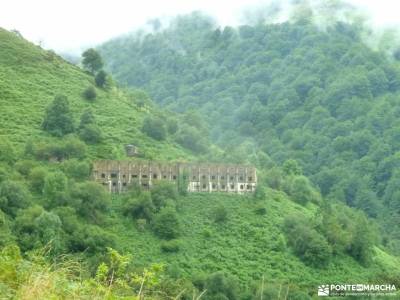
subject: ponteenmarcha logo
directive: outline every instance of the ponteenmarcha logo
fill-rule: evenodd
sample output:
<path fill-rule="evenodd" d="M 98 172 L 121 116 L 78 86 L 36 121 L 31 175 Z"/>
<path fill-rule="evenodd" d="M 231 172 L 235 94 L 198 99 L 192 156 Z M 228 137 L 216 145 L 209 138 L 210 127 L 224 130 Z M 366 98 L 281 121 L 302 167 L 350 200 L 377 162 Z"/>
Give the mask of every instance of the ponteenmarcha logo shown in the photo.
<path fill-rule="evenodd" d="M 385 295 L 387 296 L 392 295 L 396 295 L 396 289 L 395 285 L 391 284 L 330 284 L 330 285 L 327 284 L 318 286 L 318 296 L 358 296 L 365 295 L 363 296 L 381 295 Z"/>
<path fill-rule="evenodd" d="M 318 288 L 318 296 L 329 296 L 329 290 L 330 292 L 329 285 L 320 285 Z"/>

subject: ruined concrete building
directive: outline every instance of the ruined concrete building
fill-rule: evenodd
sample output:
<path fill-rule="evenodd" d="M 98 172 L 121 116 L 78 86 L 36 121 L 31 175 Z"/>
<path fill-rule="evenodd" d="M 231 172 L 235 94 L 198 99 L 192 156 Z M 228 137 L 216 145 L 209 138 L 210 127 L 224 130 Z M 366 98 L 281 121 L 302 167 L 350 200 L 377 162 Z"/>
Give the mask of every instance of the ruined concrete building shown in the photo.
<path fill-rule="evenodd" d="M 253 166 L 222 164 L 207 164 L 185 163 L 164 163 L 149 161 L 107 161 L 95 161 L 92 174 L 94 180 L 107 187 L 108 190 L 113 193 L 120 193 L 135 185 L 147 189 L 161 180 L 173 182 L 177 184 L 180 181 L 186 184 L 189 192 L 224 192 L 239 193 L 254 192 L 257 182 L 257 177 L 256 170 Z"/>

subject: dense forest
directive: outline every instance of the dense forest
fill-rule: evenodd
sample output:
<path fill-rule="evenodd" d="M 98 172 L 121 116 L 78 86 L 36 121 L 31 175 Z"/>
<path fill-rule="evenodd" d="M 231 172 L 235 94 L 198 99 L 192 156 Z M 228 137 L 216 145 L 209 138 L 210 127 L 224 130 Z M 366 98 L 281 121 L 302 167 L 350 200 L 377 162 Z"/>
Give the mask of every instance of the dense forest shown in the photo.
<path fill-rule="evenodd" d="M 219 27 L 212 19 L 199 13 L 175 18 L 167 28 L 160 28 L 150 33 L 141 31 L 112 40 L 102 45 L 99 49 L 105 59 L 107 67 L 117 81 L 126 86 L 144 88 L 157 103 L 176 112 L 196 112 L 207 122 L 208 136 L 225 151 L 226 160 L 235 161 L 249 161 L 269 170 L 274 166 L 279 166 L 289 159 L 294 159 L 326 199 L 339 200 L 351 207 L 361 209 L 370 217 L 376 219 L 384 230 L 383 243 L 395 253 L 400 254 L 399 220 L 400 216 L 399 180 L 400 128 L 399 118 L 400 64 L 399 51 L 378 51 L 368 46 L 365 41 L 375 39 L 361 23 L 338 21 L 324 27 L 318 26 L 308 14 L 300 15 L 284 23 L 272 24 L 265 22 L 236 27 Z M 269 176 L 281 176 L 274 171 Z"/>
<path fill-rule="evenodd" d="M 98 48 L 84 51 L 79 65 L 69 63 L 52 51 L 45 50 L 25 40 L 19 32 L 0 31 L 0 299 L 182 299 L 227 300 L 285 299 L 302 300 L 315 299 L 318 284 L 349 283 L 400 284 L 399 205 L 396 168 L 399 144 L 396 140 L 397 93 L 400 88 L 400 74 L 395 52 L 393 56 L 372 50 L 364 44 L 362 27 L 337 22 L 323 30 L 302 17 L 292 22 L 220 28 L 208 17 L 195 13 L 177 18 L 166 29 L 154 20 L 152 33 L 137 33 L 110 41 Z M 250 194 L 188 193 L 183 186 L 161 181 L 149 191 L 135 187 L 123 194 L 109 194 L 104 187 L 91 180 L 92 162 L 99 159 L 128 160 L 124 147 L 133 143 L 139 150 L 138 160 L 193 162 L 249 163 L 257 166 L 259 182 L 256 191 Z"/>

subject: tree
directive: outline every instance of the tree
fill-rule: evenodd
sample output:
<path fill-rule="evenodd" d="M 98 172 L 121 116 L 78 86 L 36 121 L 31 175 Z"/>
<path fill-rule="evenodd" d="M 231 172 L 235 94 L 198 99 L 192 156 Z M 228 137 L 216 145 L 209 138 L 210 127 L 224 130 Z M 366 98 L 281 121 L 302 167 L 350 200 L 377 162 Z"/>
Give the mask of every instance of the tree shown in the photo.
<path fill-rule="evenodd" d="M 47 107 L 44 119 L 42 124 L 42 128 L 47 131 L 51 134 L 57 136 L 62 136 L 74 132 L 74 127 L 72 115 L 70 111 L 69 104 L 67 97 L 62 95 L 57 95 L 54 99 L 52 103 Z"/>
<path fill-rule="evenodd" d="M 168 118 L 167 125 L 167 129 L 169 134 L 174 134 L 178 131 L 179 127 L 178 122 L 175 118 L 170 118 L 169 120 Z"/>
<path fill-rule="evenodd" d="M 314 202 L 318 202 L 319 198 L 317 193 L 312 187 L 310 182 L 307 177 L 303 176 L 293 176 L 292 178 L 288 179 L 288 185 L 285 189 L 286 192 L 291 196 L 293 200 L 303 205 L 310 201 Z"/>
<path fill-rule="evenodd" d="M 143 122 L 142 131 L 147 135 L 157 140 L 165 140 L 166 136 L 166 131 L 164 123 L 160 118 L 154 117 L 146 117 Z"/>
<path fill-rule="evenodd" d="M 54 172 L 48 174 L 45 178 L 44 183 L 43 193 L 47 200 L 48 207 L 52 207 L 65 205 L 67 201 L 67 194 L 66 196 L 67 188 L 68 183 L 67 178 L 62 172 L 58 171 Z"/>
<path fill-rule="evenodd" d="M 355 226 L 351 243 L 350 244 L 349 253 L 357 260 L 363 264 L 368 265 L 371 261 L 373 253 L 373 249 L 374 243 L 376 239 L 375 235 L 366 217 L 360 214 L 360 215 L 356 217 L 355 222 Z"/>
<path fill-rule="evenodd" d="M 7 180 L 0 184 L 0 209 L 4 212 L 14 217 L 19 209 L 24 208 L 28 206 L 30 201 L 30 195 L 26 189 L 21 183 Z"/>
<path fill-rule="evenodd" d="M 104 213 L 109 209 L 110 205 L 110 197 L 102 186 L 97 183 L 93 182 L 84 182 L 75 185 L 72 189 L 70 193 L 70 203 L 76 210 L 78 214 L 85 218 L 98 223 L 102 222 L 102 218 Z"/>
<path fill-rule="evenodd" d="M 88 144 L 94 144 L 99 143 L 102 139 L 103 137 L 101 129 L 97 126 L 95 118 L 91 110 L 87 108 L 82 114 L 80 119 L 80 123 L 78 128 L 79 130 L 79 134 L 80 138 Z"/>
<path fill-rule="evenodd" d="M 173 239 L 179 236 L 180 230 L 180 223 L 176 212 L 174 208 L 170 207 L 164 207 L 160 211 L 155 217 L 152 225 L 154 233 L 161 238 L 167 239 L 168 240 Z"/>
<path fill-rule="evenodd" d="M 96 74 L 95 79 L 96 86 L 100 88 L 104 88 L 107 82 L 107 73 L 103 70 L 101 70 Z"/>
<path fill-rule="evenodd" d="M 101 56 L 95 49 L 91 48 L 83 52 L 82 56 L 83 58 L 82 63 L 84 68 L 93 74 L 94 74 L 100 70 L 103 66 L 103 62 Z"/>
<path fill-rule="evenodd" d="M 208 142 L 206 138 L 200 132 L 197 128 L 191 126 L 185 125 L 184 126 L 183 125 L 177 134 L 176 139 L 176 140 L 180 145 L 196 153 L 204 153 L 207 151 L 208 147 Z"/>
<path fill-rule="evenodd" d="M 283 165 L 283 170 L 286 175 L 302 175 L 302 170 L 300 166 L 296 160 L 290 159 L 288 160 L 286 160 Z"/>
<path fill-rule="evenodd" d="M 20 211 L 15 221 L 15 225 L 19 243 L 24 251 L 43 247 L 50 243 L 51 243 L 51 252 L 59 253 L 63 249 L 61 236 L 62 230 L 62 224 L 60 218 L 54 213 L 45 211 L 42 207 L 36 205 Z"/>

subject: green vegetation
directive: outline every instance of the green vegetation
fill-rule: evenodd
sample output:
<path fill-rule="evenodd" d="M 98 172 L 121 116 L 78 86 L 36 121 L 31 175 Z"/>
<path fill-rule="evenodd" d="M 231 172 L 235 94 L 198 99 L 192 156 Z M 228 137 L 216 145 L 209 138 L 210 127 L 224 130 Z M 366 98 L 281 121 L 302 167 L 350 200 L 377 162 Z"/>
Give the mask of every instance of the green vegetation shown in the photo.
<path fill-rule="evenodd" d="M 120 90 L 103 69 L 103 60 L 95 49 L 84 51 L 82 64 L 86 72 L 66 62 L 53 53 L 32 45 L 17 34 L 0 29 L 0 102 L 2 113 L 0 124 L 0 293 L 7 299 L 220 299 L 277 299 L 283 290 L 289 299 L 311 299 L 321 283 L 385 282 L 400 285 L 400 260 L 395 255 L 400 243 L 396 235 L 399 200 L 396 137 L 396 101 L 398 64 L 363 45 L 358 26 L 338 23 L 323 31 L 301 19 L 297 22 L 218 29 L 205 17 L 195 14 L 177 18 L 170 28 L 121 44 L 122 38 L 100 48 L 108 63 L 124 70 L 110 69 L 119 81 L 144 88 L 155 100 L 175 112 L 159 109 L 142 89 Z M 109 195 L 104 187 L 90 180 L 92 161 L 96 159 L 127 159 L 123 147 L 131 142 L 140 148 L 140 159 L 224 162 L 248 162 L 258 166 L 258 185 L 254 194 L 186 193 L 187 173 L 179 177 L 177 185 L 162 181 L 147 192 L 136 186 L 123 195 Z M 133 48 L 132 61 L 119 60 Z"/>
<path fill-rule="evenodd" d="M 95 74 L 101 70 L 103 66 L 103 61 L 100 55 L 95 49 L 91 48 L 82 53 L 82 58 L 83 56 L 82 64 L 84 68 L 93 74 Z"/>
<path fill-rule="evenodd" d="M 332 201 L 337 200 L 364 211 L 368 216 L 376 219 L 383 230 L 383 244 L 394 253 L 400 254 L 399 199 L 399 124 L 400 62 L 396 50 L 393 57 L 387 49 L 394 49 L 395 44 L 380 52 L 367 46 L 365 41 L 375 38 L 359 20 L 353 19 L 349 22 L 343 22 L 342 5 L 332 6 L 320 5 L 327 11 L 314 11 L 303 1 L 297 1 L 298 5 L 289 21 L 270 25 L 268 17 L 248 25 L 221 28 L 210 18 L 199 13 L 177 17 L 168 28 L 148 33 L 139 32 L 111 40 L 98 48 L 105 60 L 106 69 L 123 85 L 140 87 L 147 91 L 154 100 L 165 108 L 190 115 L 197 114 L 209 125 L 204 128 L 195 124 L 197 118 L 192 118 L 192 127 L 180 126 L 176 142 L 198 154 L 208 150 L 201 138 L 207 136 L 225 152 L 220 157 L 231 162 L 248 162 L 269 170 L 274 166 L 283 166 L 283 172 L 295 176 L 303 174 L 307 177 L 295 177 L 282 189 L 302 204 L 320 201 L 311 191 L 310 184 L 317 186 L 323 197 Z M 265 179 L 279 187 L 279 175 L 276 171 L 273 177 Z"/>

